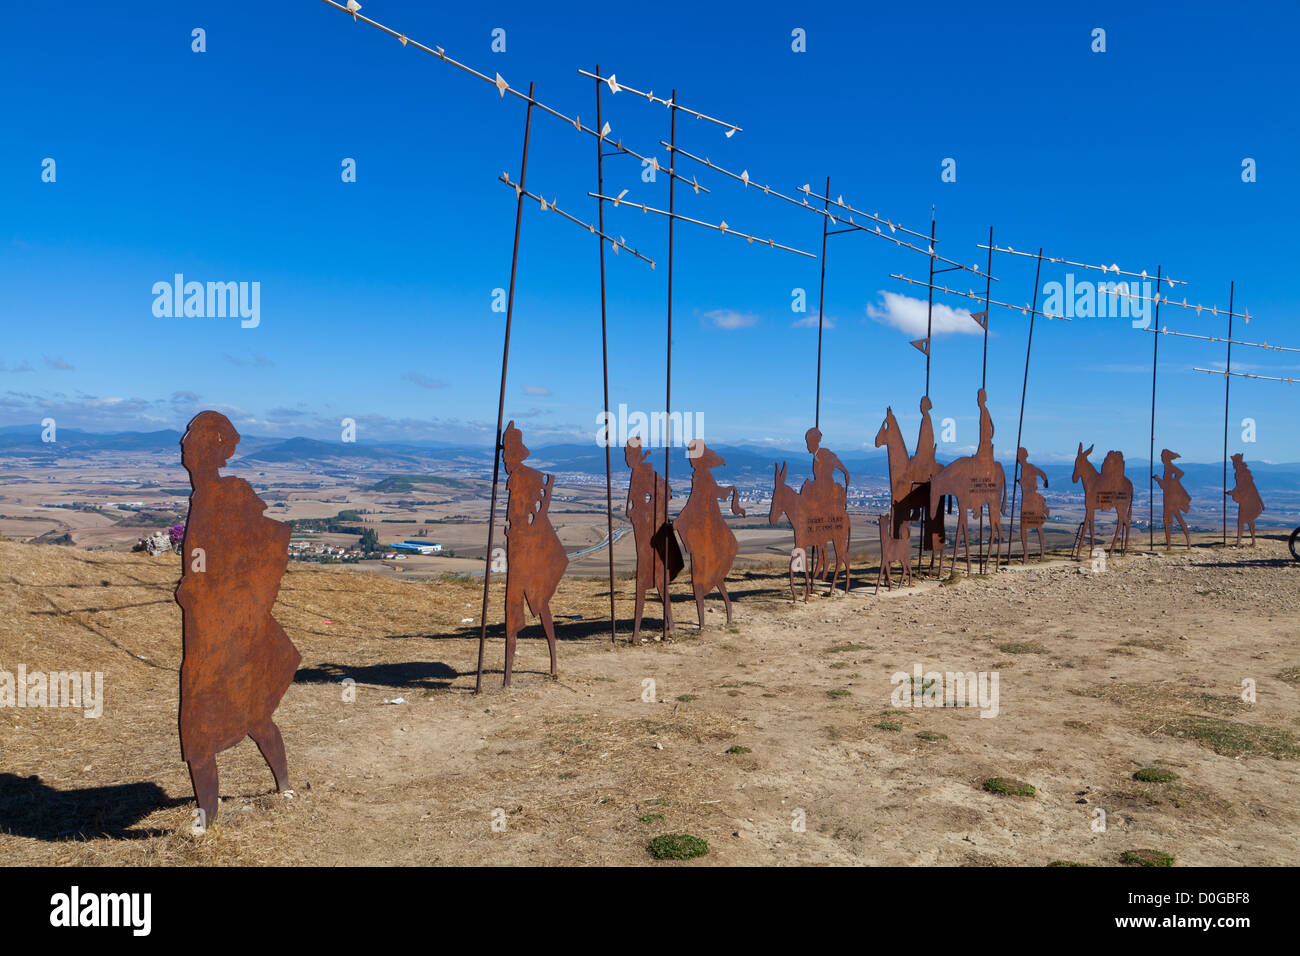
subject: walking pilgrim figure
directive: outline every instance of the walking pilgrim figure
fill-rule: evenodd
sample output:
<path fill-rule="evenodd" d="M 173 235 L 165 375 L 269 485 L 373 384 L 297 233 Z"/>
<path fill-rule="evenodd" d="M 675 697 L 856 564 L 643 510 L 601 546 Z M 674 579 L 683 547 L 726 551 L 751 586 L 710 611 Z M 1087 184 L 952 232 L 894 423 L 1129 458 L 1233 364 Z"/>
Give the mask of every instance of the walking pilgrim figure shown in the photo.
<path fill-rule="evenodd" d="M 668 506 L 672 495 L 669 485 L 648 460 L 649 452 L 643 452 L 641 438 L 633 435 L 625 446 L 625 461 L 631 469 L 625 512 L 633 530 L 636 558 L 636 596 L 632 642 L 638 642 L 646 593 L 651 587 L 658 591 L 664 610 L 664 633 L 670 633 L 673 628 L 669 584 L 684 567 L 684 559 L 668 520 Z"/>
<path fill-rule="evenodd" d="M 1170 550 L 1171 527 L 1176 520 L 1184 535 L 1186 548 L 1190 551 L 1190 538 L 1188 526 L 1183 516 L 1190 508 L 1191 499 L 1181 482 L 1185 473 L 1172 462 L 1181 455 L 1165 448 L 1160 455 L 1165 469 L 1163 476 L 1153 475 L 1154 481 L 1162 488 L 1163 506 L 1163 521 L 1166 543 L 1166 551 Z"/>
<path fill-rule="evenodd" d="M 1036 531 L 1040 549 L 1040 560 L 1045 557 L 1043 534 L 1042 529 L 1051 512 L 1043 496 L 1037 489 L 1037 483 L 1041 479 L 1044 489 L 1049 487 L 1048 478 L 1045 472 L 1029 462 L 1027 449 L 1022 446 L 1018 450 L 1020 473 L 1018 480 L 1021 489 L 1020 530 L 1022 545 L 1022 563 L 1028 563 L 1028 532 L 1031 528 Z"/>
<path fill-rule="evenodd" d="M 1251 545 L 1255 546 L 1255 521 L 1266 508 L 1256 487 L 1251 471 L 1245 462 L 1242 454 L 1238 453 L 1231 456 L 1236 484 L 1234 488 L 1226 492 L 1238 505 L 1236 546 L 1240 546 L 1243 529 L 1249 527 L 1251 535 Z"/>
<path fill-rule="evenodd" d="M 517 637 L 525 622 L 524 603 L 540 619 L 549 647 L 551 677 L 557 677 L 556 639 L 549 603 L 567 567 L 568 557 L 548 516 L 554 483 L 554 475 L 546 475 L 522 463 L 530 453 L 522 440 L 522 433 L 511 420 L 502 434 L 502 460 L 508 476 L 507 485 L 508 496 L 506 534 L 507 544 L 506 596 L 505 617 L 506 645 L 503 687 L 511 685 Z"/>
<path fill-rule="evenodd" d="M 815 426 L 807 430 L 805 437 L 806 446 L 812 457 L 812 478 L 802 483 L 799 496 L 805 504 L 805 519 L 808 533 L 816 544 L 817 554 L 817 566 L 813 572 L 818 576 L 824 576 L 827 570 L 830 545 L 834 544 L 836 552 L 834 570 L 837 579 L 840 566 L 844 567 L 846 575 L 846 593 L 848 589 L 848 552 L 849 520 L 847 514 L 847 492 L 851 479 L 846 467 L 834 452 L 821 445 L 822 432 Z M 834 478 L 837 471 L 843 474 L 845 480 L 842 486 Z"/>
<path fill-rule="evenodd" d="M 183 759 L 187 762 L 200 813 L 197 826 L 204 828 L 217 816 L 220 796 L 215 755 L 251 736 L 271 769 L 278 790 L 291 796 L 282 734 L 272 718 L 300 663 L 300 655 L 271 612 L 288 562 L 290 526 L 263 516 L 266 506 L 243 478 L 219 475 L 241 438 L 224 414 L 204 410 L 191 421 L 181 442 L 182 460 L 193 485 L 183 544 L 183 573 L 174 596 L 181 609 L 183 654 L 180 669 L 179 732 Z"/>
<path fill-rule="evenodd" d="M 727 624 L 731 624 L 731 601 L 725 586 L 725 579 L 738 552 L 738 545 L 734 534 L 726 524 L 718 502 L 730 497 L 732 514 L 745 517 L 746 511 L 739 506 L 737 488 L 720 486 L 712 474 L 712 469 L 725 465 L 724 459 L 697 438 L 688 444 L 688 457 L 693 471 L 690 495 L 674 525 L 691 560 L 691 578 L 700 627 L 704 626 L 704 597 L 716 587 L 725 603 Z"/>

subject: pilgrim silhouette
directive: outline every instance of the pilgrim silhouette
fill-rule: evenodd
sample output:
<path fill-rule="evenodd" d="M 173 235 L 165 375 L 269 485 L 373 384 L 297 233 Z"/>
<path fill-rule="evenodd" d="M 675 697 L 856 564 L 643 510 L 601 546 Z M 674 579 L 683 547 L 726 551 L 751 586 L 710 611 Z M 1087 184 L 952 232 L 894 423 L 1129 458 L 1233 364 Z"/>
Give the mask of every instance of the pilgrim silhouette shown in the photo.
<path fill-rule="evenodd" d="M 1154 480 L 1162 488 L 1163 506 L 1163 520 L 1166 543 L 1166 550 L 1170 551 L 1171 526 L 1176 521 L 1183 532 L 1187 549 L 1190 550 L 1190 539 L 1188 527 L 1182 514 L 1190 509 L 1190 495 L 1183 487 L 1181 481 L 1185 473 L 1172 462 L 1181 456 L 1168 449 L 1163 449 L 1161 457 L 1164 467 L 1163 477 L 1153 475 Z"/>
<path fill-rule="evenodd" d="M 549 603 L 568 564 L 568 558 L 548 515 L 555 478 L 523 464 L 530 452 L 522 442 L 522 434 L 512 420 L 502 434 L 502 458 L 508 475 L 506 605 L 505 611 L 506 647 L 504 686 L 510 686 L 517 638 L 525 623 L 524 604 L 540 619 L 549 647 L 551 677 L 557 676 L 556 639 Z"/>
<path fill-rule="evenodd" d="M 1046 473 L 1029 462 L 1027 449 L 1020 447 L 1018 451 L 1018 458 L 1020 465 L 1020 474 L 1018 481 L 1021 490 L 1020 533 L 1022 541 L 1022 563 L 1028 563 L 1028 532 L 1031 528 L 1036 531 L 1040 548 L 1040 560 L 1045 556 L 1042 528 L 1050 512 L 1050 508 L 1041 494 L 1037 491 L 1037 482 L 1041 479 L 1044 488 L 1048 488 L 1048 479 Z"/>
<path fill-rule="evenodd" d="M 691 489 L 687 502 L 674 524 L 686 552 L 690 555 L 692 584 L 701 628 L 704 622 L 704 597 L 714 589 L 718 589 L 725 603 L 727 624 L 731 623 L 731 602 L 725 586 L 725 578 L 738 551 L 736 538 L 723 519 L 718 501 L 730 497 L 732 514 L 743 516 L 747 513 L 739 505 L 736 487 L 721 487 L 711 473 L 711 469 L 725 465 L 724 459 L 697 438 L 688 444 L 688 457 L 693 470 Z"/>
<path fill-rule="evenodd" d="M 1235 487 L 1226 493 L 1238 504 L 1237 527 L 1237 545 L 1240 546 L 1243 527 L 1249 527 L 1251 535 L 1251 545 L 1255 546 L 1255 520 L 1266 510 L 1254 482 L 1252 473 L 1244 461 L 1243 455 L 1239 453 L 1232 456 L 1232 462 L 1236 483 Z"/>
<path fill-rule="evenodd" d="M 664 632 L 671 632 L 673 628 L 669 584 L 685 565 L 682 554 L 668 522 L 668 506 L 672 493 L 665 479 L 656 472 L 648 460 L 649 452 L 643 452 L 641 439 L 634 435 L 625 446 L 625 461 L 631 469 L 625 512 L 633 530 L 636 555 L 636 597 L 632 642 L 638 642 L 646 593 L 651 587 L 658 591 L 664 608 Z"/>
<path fill-rule="evenodd" d="M 204 826 L 215 818 L 220 804 L 216 754 L 237 745 L 246 735 L 254 740 L 273 773 L 278 791 L 288 791 L 287 761 L 281 734 L 271 717 L 293 679 L 301 657 L 271 613 L 288 560 L 289 526 L 263 516 L 266 506 L 242 478 L 219 475 L 241 438 L 224 414 L 204 410 L 191 421 L 181 442 L 183 465 L 190 474 L 192 490 L 183 546 L 183 573 L 174 597 L 182 609 L 183 655 L 180 670 L 179 732 L 183 759 L 187 762 Z"/>

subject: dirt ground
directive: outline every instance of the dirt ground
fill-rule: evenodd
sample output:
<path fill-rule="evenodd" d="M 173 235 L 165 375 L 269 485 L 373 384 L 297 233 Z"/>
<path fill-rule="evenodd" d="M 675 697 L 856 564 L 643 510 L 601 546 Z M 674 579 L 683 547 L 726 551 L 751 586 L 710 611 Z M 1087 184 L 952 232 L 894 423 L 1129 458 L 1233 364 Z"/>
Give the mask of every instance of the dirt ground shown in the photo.
<path fill-rule="evenodd" d="M 547 678 L 545 644 L 535 623 L 521 637 L 514 689 L 501 690 L 501 628 L 491 628 L 482 696 L 473 692 L 482 581 L 409 582 L 344 569 L 292 566 L 275 611 L 304 658 L 277 715 L 288 750 L 294 796 L 279 796 L 251 740 L 220 756 L 222 815 L 202 836 L 190 832 L 194 801 L 175 732 L 181 616 L 171 597 L 180 559 L 0 542 L 0 671 L 102 670 L 106 705 L 98 720 L 71 709 L 0 709 L 0 857 L 8 864 L 646 864 L 653 836 L 685 832 L 708 840 L 709 852 L 694 864 L 1116 865 L 1127 850 L 1158 849 L 1179 864 L 1294 864 L 1300 857 L 1300 652 L 1294 639 L 1300 568 L 1276 537 L 1251 550 L 1199 542 L 1191 554 L 1114 556 L 1102 572 L 1059 558 L 987 576 L 790 603 L 783 570 L 735 571 L 731 627 L 714 595 L 699 631 L 685 574 L 675 586 L 676 639 L 657 642 L 658 608 L 648 600 L 645 643 L 610 645 L 606 583 L 567 578 L 553 602 L 560 638 L 558 682 Z M 891 674 L 997 672 L 997 716 L 981 717 L 979 706 L 893 708 Z M 631 582 L 619 580 L 619 638 L 630 634 Z M 986 790 L 990 778 L 1033 785 L 1032 797 Z M 496 582 L 489 621 L 499 621 L 502 593 Z M 876 577 L 871 568 L 856 570 L 855 587 Z M 1254 703 L 1243 700 L 1243 681 L 1253 682 Z"/>

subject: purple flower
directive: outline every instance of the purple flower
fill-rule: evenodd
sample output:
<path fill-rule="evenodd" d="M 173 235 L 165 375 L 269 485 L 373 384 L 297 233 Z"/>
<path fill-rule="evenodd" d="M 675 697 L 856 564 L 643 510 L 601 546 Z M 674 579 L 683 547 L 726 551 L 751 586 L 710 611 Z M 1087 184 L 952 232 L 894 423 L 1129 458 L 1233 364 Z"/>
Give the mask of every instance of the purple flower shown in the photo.
<path fill-rule="evenodd" d="M 185 532 L 185 525 L 181 524 L 170 528 L 168 534 L 170 542 L 174 546 L 180 544 L 183 540 Z"/>

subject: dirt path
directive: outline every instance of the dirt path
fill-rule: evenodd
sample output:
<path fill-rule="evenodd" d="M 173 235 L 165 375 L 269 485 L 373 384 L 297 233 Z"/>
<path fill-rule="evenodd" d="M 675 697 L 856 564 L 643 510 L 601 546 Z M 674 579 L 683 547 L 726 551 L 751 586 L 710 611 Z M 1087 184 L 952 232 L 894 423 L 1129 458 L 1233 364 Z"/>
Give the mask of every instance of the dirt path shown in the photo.
<path fill-rule="evenodd" d="M 278 712 L 296 790 L 293 800 L 270 794 L 270 776 L 250 741 L 219 758 L 224 800 L 221 819 L 201 838 L 188 833 L 193 803 L 174 732 L 180 616 L 170 598 L 175 560 L 0 544 L 0 669 L 99 669 L 105 673 L 106 707 L 98 721 L 64 710 L 0 710 L 0 831 L 0 851 L 10 863 L 641 864 L 652 836 L 683 831 L 709 840 L 708 864 L 1043 864 L 1058 860 L 1116 865 L 1126 849 L 1158 849 L 1182 864 L 1293 864 L 1300 856 L 1296 759 L 1300 754 L 1300 652 L 1294 644 L 1300 570 L 1277 540 L 1252 549 L 1197 548 L 1191 557 L 1131 555 L 1094 574 L 1064 560 L 873 597 L 869 592 L 791 605 L 778 571 L 737 574 L 732 628 L 713 597 L 703 634 L 694 627 L 694 606 L 681 601 L 677 641 L 610 646 L 602 583 L 566 580 L 553 604 L 561 619 L 560 681 L 544 678 L 545 645 L 534 626 L 524 632 L 514 690 L 500 691 L 501 640 L 490 641 L 485 695 L 472 696 L 479 594 L 471 582 L 408 583 L 349 571 L 293 568 L 276 613 L 303 653 L 303 667 Z M 997 674 L 997 716 L 981 717 L 980 706 L 893 707 L 891 675 L 920 668 L 922 688 L 933 671 Z M 989 793 L 982 784 L 995 777 L 1032 784 L 1033 797 Z M 1165 783 L 1134 780 L 1143 767 L 1178 775 Z M 631 611 L 628 582 L 620 580 L 619 613 Z M 1243 680 L 1254 681 L 1255 703 L 1242 701 Z"/>

